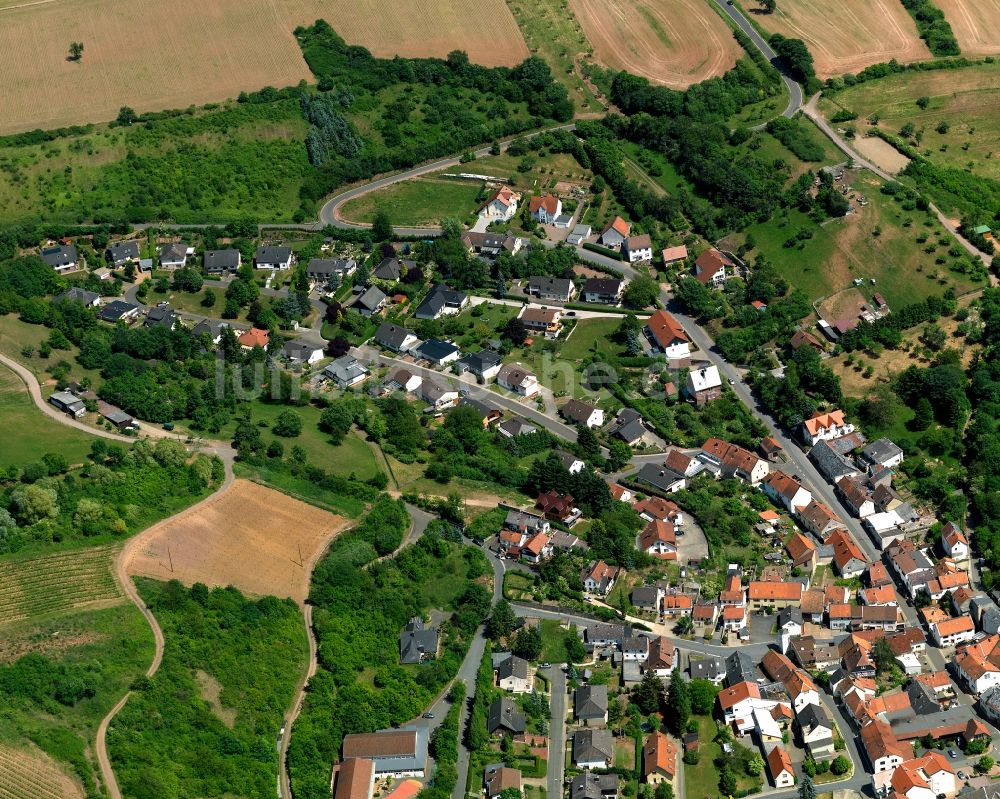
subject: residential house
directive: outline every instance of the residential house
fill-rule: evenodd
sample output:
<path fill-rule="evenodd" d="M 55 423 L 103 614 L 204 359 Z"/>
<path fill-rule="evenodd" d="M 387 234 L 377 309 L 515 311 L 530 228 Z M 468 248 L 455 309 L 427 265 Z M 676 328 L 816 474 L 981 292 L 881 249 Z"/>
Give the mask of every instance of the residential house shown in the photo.
<path fill-rule="evenodd" d="M 510 233 L 482 233 L 469 231 L 462 236 L 462 241 L 470 252 L 486 258 L 496 258 L 502 253 L 513 255 L 517 254 L 529 241 L 515 236 Z"/>
<path fill-rule="evenodd" d="M 766 437 L 760 441 L 758 448 L 762 455 L 771 463 L 783 462 L 787 459 L 782 446 L 774 437 Z"/>
<path fill-rule="evenodd" d="M 617 799 L 619 790 L 620 777 L 616 774 L 597 774 L 587 770 L 574 776 L 570 783 L 570 799 Z"/>
<path fill-rule="evenodd" d="M 582 288 L 581 295 L 583 302 L 610 305 L 619 305 L 625 288 L 625 282 L 619 279 L 611 278 L 592 278 L 587 279 Z"/>
<path fill-rule="evenodd" d="M 596 722 L 606 724 L 608 717 L 608 691 L 606 685 L 585 685 L 577 688 L 574 695 L 574 716 L 578 722 Z"/>
<path fill-rule="evenodd" d="M 69 301 L 76 302 L 88 307 L 98 307 L 101 299 L 101 295 L 97 293 L 75 286 L 73 286 L 60 294 L 55 296 L 52 301 L 53 304 L 58 304 Z"/>
<path fill-rule="evenodd" d="M 711 401 L 720 397 L 722 393 L 722 381 L 717 366 L 713 365 L 701 368 L 689 370 L 687 377 L 686 394 L 700 407 Z"/>
<path fill-rule="evenodd" d="M 240 346 L 244 350 L 252 350 L 258 347 L 265 350 L 269 344 L 269 330 L 253 327 L 239 336 L 237 340 Z"/>
<path fill-rule="evenodd" d="M 444 386 L 430 379 L 423 379 L 419 389 L 419 398 L 437 411 L 454 405 L 458 400 L 458 391 L 450 386 Z"/>
<path fill-rule="evenodd" d="M 610 566 L 601 559 L 590 563 L 581 573 L 581 581 L 586 593 L 606 596 L 612 589 L 616 580 L 624 571 L 619 567 Z"/>
<path fill-rule="evenodd" d="M 801 601 L 803 590 L 802 584 L 798 582 L 773 582 L 751 581 L 748 586 L 747 597 L 749 608 L 753 611 L 758 611 L 767 607 L 778 609 L 788 606 L 798 606 Z"/>
<path fill-rule="evenodd" d="M 516 215 L 521 195 L 513 190 L 508 186 L 504 185 L 495 190 L 478 209 L 478 215 L 492 221 L 509 221 Z"/>
<path fill-rule="evenodd" d="M 197 337 L 203 335 L 207 335 L 212 345 L 215 346 L 219 344 L 223 336 L 223 330 L 230 327 L 229 323 L 221 320 L 207 319 L 203 319 L 196 324 L 192 330 L 192 336 Z"/>
<path fill-rule="evenodd" d="M 137 319 L 140 313 L 140 309 L 137 305 L 121 300 L 113 300 L 102 308 L 98 313 L 98 318 L 103 321 L 111 323 L 122 322 L 128 324 Z"/>
<path fill-rule="evenodd" d="M 376 286 L 371 286 L 355 299 L 351 307 L 356 310 L 364 317 L 369 318 L 380 313 L 387 301 L 387 296 L 381 289 Z"/>
<path fill-rule="evenodd" d="M 370 374 L 369 370 L 354 357 L 350 355 L 345 355 L 334 360 L 324 368 L 323 375 L 336 382 L 340 388 L 347 388 L 363 382 Z"/>
<path fill-rule="evenodd" d="M 536 501 L 535 508 L 543 512 L 544 516 L 551 521 L 555 521 L 570 524 L 578 519 L 580 513 L 578 509 L 574 507 L 574 498 L 568 494 L 560 494 L 554 490 L 550 490 L 539 495 Z"/>
<path fill-rule="evenodd" d="M 300 339 L 290 342 L 286 342 L 282 348 L 282 356 L 293 363 L 312 365 L 322 359 L 324 355 L 324 351 L 323 346 Z"/>
<path fill-rule="evenodd" d="M 893 771 L 902 763 L 912 758 L 912 745 L 902 743 L 897 739 L 888 723 L 880 720 L 874 720 L 861 728 L 860 735 L 863 749 L 868 759 L 871 769 L 871 773 L 877 774 L 885 771 Z"/>
<path fill-rule="evenodd" d="M 160 266 L 165 269 L 179 269 L 185 267 L 188 255 L 188 249 L 186 244 L 181 242 L 164 245 L 161 249 L 159 254 Z"/>
<path fill-rule="evenodd" d="M 970 616 L 961 616 L 936 623 L 930 625 L 930 632 L 934 641 L 938 647 L 952 646 L 969 641 L 976 636 L 975 626 Z"/>
<path fill-rule="evenodd" d="M 812 671 L 818 670 L 827 671 L 839 664 L 840 658 L 839 648 L 832 640 L 818 639 L 810 635 L 800 635 L 790 637 L 788 650 L 793 658 L 802 668 Z"/>
<path fill-rule="evenodd" d="M 954 660 L 955 671 L 959 679 L 972 693 L 982 695 L 1000 685 L 1000 634 L 994 633 L 979 641 L 958 647 Z"/>
<path fill-rule="evenodd" d="M 818 470 L 828 482 L 835 483 L 843 477 L 848 476 L 854 477 L 860 475 L 860 471 L 851 460 L 838 452 L 828 442 L 824 440 L 817 443 L 810 451 L 808 457 L 816 466 Z"/>
<path fill-rule="evenodd" d="M 461 354 L 458 346 L 448 341 L 432 338 L 422 342 L 412 350 L 414 354 L 419 360 L 425 360 L 434 365 L 441 367 L 458 360 Z"/>
<path fill-rule="evenodd" d="M 808 346 L 818 352 L 823 352 L 824 350 L 822 343 L 807 331 L 799 329 L 792 336 L 789 342 L 789 346 L 795 351 L 804 346 Z"/>
<path fill-rule="evenodd" d="M 534 396 L 539 390 L 539 384 L 536 376 L 519 363 L 511 363 L 501 367 L 496 376 L 498 386 L 526 397 Z"/>
<path fill-rule="evenodd" d="M 521 559 L 529 563 L 536 565 L 551 557 L 554 551 L 556 538 L 543 532 L 538 532 L 525 543 L 521 549 Z M 557 531 L 557 535 L 559 534 L 568 535 Z"/>
<path fill-rule="evenodd" d="M 844 530 L 837 530 L 826 540 L 826 544 L 833 547 L 833 563 L 841 577 L 848 579 L 861 576 L 869 565 L 865 556 L 848 531 Z"/>
<path fill-rule="evenodd" d="M 838 409 L 827 413 L 818 413 L 802 423 L 802 435 L 805 442 L 811 446 L 823 440 L 831 440 L 854 432 L 855 427 L 845 421 L 844 412 Z"/>
<path fill-rule="evenodd" d="M 463 293 L 450 288 L 442 284 L 435 284 L 415 311 L 413 316 L 417 319 L 436 319 L 444 315 L 453 315 L 462 311 L 470 302 L 469 297 Z"/>
<path fill-rule="evenodd" d="M 885 789 L 895 799 L 935 799 L 940 796 L 952 797 L 956 794 L 958 787 L 955 773 L 944 754 L 933 750 L 928 750 L 920 757 L 907 760 L 896 767 Z"/>
<path fill-rule="evenodd" d="M 888 585 L 879 587 L 859 589 L 858 594 L 859 599 L 863 605 L 874 606 L 898 606 L 898 598 L 895 590 L 892 585 Z"/>
<path fill-rule="evenodd" d="M 613 426 L 612 434 L 617 438 L 632 446 L 642 443 L 652 436 L 643 422 L 641 414 L 633 409 L 629 408 L 622 408 L 618 413 Z"/>
<path fill-rule="evenodd" d="M 787 788 L 795 785 L 795 777 L 790 757 L 782 746 L 776 746 L 770 750 L 767 756 L 768 771 L 775 788 Z"/>
<path fill-rule="evenodd" d="M 642 466 L 634 479 L 638 482 L 647 484 L 665 493 L 673 493 L 686 487 L 687 483 L 686 478 L 665 467 L 660 467 L 651 463 L 647 463 Z"/>
<path fill-rule="evenodd" d="M 500 696 L 490 706 L 487 717 L 487 728 L 490 735 L 505 734 L 516 735 L 523 734 L 526 729 L 526 716 L 518 710 L 514 701 L 509 696 Z"/>
<path fill-rule="evenodd" d="M 562 328 L 561 319 L 562 313 L 561 309 L 525 306 L 522 310 L 519 317 L 523 325 L 530 331 L 543 334 L 547 338 L 557 338 Z"/>
<path fill-rule="evenodd" d="M 559 413 L 569 424 L 580 425 L 590 428 L 598 428 L 604 425 L 604 411 L 594 405 L 575 399 L 571 399 L 560 408 Z"/>
<path fill-rule="evenodd" d="M 532 689 L 532 682 L 528 661 L 509 653 L 505 653 L 506 656 L 501 658 L 498 663 L 494 663 L 495 685 L 501 689 L 513 693 L 529 693 Z"/>
<path fill-rule="evenodd" d="M 655 730 L 647 737 L 643 747 L 642 764 L 642 770 L 643 778 L 647 784 L 655 785 L 664 782 L 672 782 L 677 772 L 677 762 L 678 752 L 677 747 L 674 743 L 665 733 Z"/>
<path fill-rule="evenodd" d="M 530 435 L 538 432 L 538 428 L 526 422 L 522 419 L 515 417 L 501 422 L 496 429 L 504 438 L 513 439 L 523 435 Z"/>
<path fill-rule="evenodd" d="M 515 509 L 509 509 L 503 525 L 505 530 L 517 532 L 524 537 L 532 536 L 538 533 L 548 533 L 551 528 L 550 523 L 542 517 L 527 511 Z"/>
<path fill-rule="evenodd" d="M 718 622 L 719 610 L 719 606 L 713 602 L 704 602 L 700 603 L 696 603 L 692 609 L 691 617 L 696 631 L 703 634 L 709 633 L 715 630 Z"/>
<path fill-rule="evenodd" d="M 970 552 L 968 539 L 965 534 L 957 525 L 952 522 L 948 522 L 941 528 L 941 540 L 942 548 L 946 554 L 957 562 L 968 560 Z"/>
<path fill-rule="evenodd" d="M 575 293 L 575 287 L 571 279 L 546 276 L 533 276 L 528 279 L 525 291 L 530 295 L 535 296 L 544 301 L 555 301 L 568 302 Z"/>
<path fill-rule="evenodd" d="M 562 204 L 559 198 L 547 192 L 543 194 L 531 197 L 529 201 L 529 214 L 533 219 L 541 224 L 553 224 L 558 216 L 562 215 Z"/>
<path fill-rule="evenodd" d="M 757 683 L 758 676 L 753 659 L 745 651 L 737 650 L 726 657 L 726 673 L 725 682 L 727 686 L 731 688 L 742 682 Z"/>
<path fill-rule="evenodd" d="M 799 519 L 805 528 L 822 540 L 827 540 L 835 531 L 847 529 L 845 525 L 833 512 L 828 506 L 814 498 L 808 505 L 799 511 Z"/>
<path fill-rule="evenodd" d="M 351 276 L 357 269 L 357 263 L 355 259 L 332 258 L 311 258 L 308 263 L 306 270 L 307 278 L 315 285 L 326 285 L 335 278 L 342 281 Z"/>
<path fill-rule="evenodd" d="M 426 765 L 429 731 L 426 727 L 405 728 L 383 730 L 373 733 L 344 735 L 342 752 L 344 761 L 354 758 L 368 760 L 374 763 L 375 778 L 423 777 Z"/>
<path fill-rule="evenodd" d="M 376 344 L 396 352 L 407 352 L 420 341 L 413 332 L 403 327 L 390 322 L 383 322 L 376 332 L 375 337 Z"/>
<path fill-rule="evenodd" d="M 76 268 L 79 260 L 78 252 L 75 246 L 71 245 L 57 245 L 59 246 L 45 247 L 40 250 L 40 256 L 44 262 L 58 273 L 62 273 Z"/>
<path fill-rule="evenodd" d="M 725 254 L 714 248 L 710 248 L 696 258 L 694 275 L 697 280 L 704 285 L 711 286 L 719 286 L 725 283 L 726 279 L 735 275 L 735 263 Z"/>
<path fill-rule="evenodd" d="M 484 794 L 487 799 L 498 799 L 504 790 L 513 790 L 521 793 L 521 771 L 515 768 L 511 768 L 501 764 L 489 764 L 484 771 Z"/>
<path fill-rule="evenodd" d="M 556 453 L 560 459 L 563 465 L 571 475 L 580 473 L 585 467 L 585 462 L 578 457 L 564 450 L 556 450 Z"/>
<path fill-rule="evenodd" d="M 707 655 L 698 659 L 693 658 L 689 658 L 689 664 L 688 669 L 691 679 L 705 679 L 716 685 L 721 685 L 726 676 L 725 661 L 718 657 Z"/>
<path fill-rule="evenodd" d="M 681 245 L 676 246 L 664 248 L 661 252 L 661 256 L 665 267 L 671 266 L 685 260 L 688 256 L 687 246 Z"/>
<path fill-rule="evenodd" d="M 165 303 L 161 303 L 156 306 L 151 308 L 147 311 L 146 318 L 143 326 L 148 328 L 161 327 L 171 331 L 180 321 L 180 316 L 170 308 L 169 304 Z"/>
<path fill-rule="evenodd" d="M 203 257 L 203 265 L 206 273 L 210 275 L 215 275 L 236 272 L 239 268 L 241 264 L 241 255 L 240 250 L 229 248 L 218 250 L 206 250 Z"/>
<path fill-rule="evenodd" d="M 140 257 L 139 241 L 135 240 L 127 240 L 113 243 L 106 249 L 106 256 L 116 269 L 124 266 L 128 263 L 134 263 L 139 261 Z"/>
<path fill-rule="evenodd" d="M 422 377 L 404 368 L 398 368 L 389 375 L 382 386 L 388 391 L 401 391 L 408 394 L 416 391 L 420 386 L 422 382 Z"/>
<path fill-rule="evenodd" d="M 761 699 L 760 690 L 756 682 L 742 681 L 722 690 L 717 696 L 717 707 L 725 723 L 730 726 L 734 726 L 741 734 L 754 728 L 753 711 Z"/>
<path fill-rule="evenodd" d="M 404 627 L 399 636 L 400 664 L 413 664 L 420 663 L 426 659 L 434 659 L 437 655 L 439 644 L 439 633 L 437 628 L 432 626 L 427 627 L 421 617 L 413 617 Z"/>
<path fill-rule="evenodd" d="M 810 589 L 803 592 L 800 607 L 804 620 L 816 624 L 822 623 L 827 605 L 823 591 L 818 589 Z"/>
<path fill-rule="evenodd" d="M 631 229 L 629 224 L 620 217 L 616 217 L 599 233 L 598 242 L 603 246 L 615 250 L 619 250 L 629 236 Z"/>
<path fill-rule="evenodd" d="M 855 631 L 872 630 L 895 631 L 900 627 L 898 608 L 892 605 L 854 605 L 846 603 L 834 603 L 829 606 L 827 610 L 830 628 L 834 630 L 848 630 Z"/>
<path fill-rule="evenodd" d="M 599 769 L 610 768 L 614 761 L 614 740 L 610 730 L 603 728 L 601 729 L 579 729 L 573 735 L 573 762 L 579 769 Z"/>
<path fill-rule="evenodd" d="M 644 585 L 633 588 L 630 599 L 633 606 L 640 610 L 648 611 L 659 612 L 661 602 L 663 595 L 663 589 L 656 585 Z"/>
<path fill-rule="evenodd" d="M 753 486 L 757 485 L 767 476 L 770 471 L 769 463 L 755 454 L 737 445 L 730 445 L 723 456 L 721 463 L 721 472 L 723 476 L 736 478 Z"/>
<path fill-rule="evenodd" d="M 803 618 L 800 607 L 790 606 L 785 606 L 778 612 L 776 623 L 779 634 L 783 634 L 789 636 L 800 636 L 802 632 Z"/>
<path fill-rule="evenodd" d="M 677 527 L 683 526 L 683 515 L 676 503 L 657 497 L 650 497 L 634 504 L 634 508 L 641 518 L 648 521 L 657 519 L 663 521 L 670 521 Z"/>
<path fill-rule="evenodd" d="M 647 233 L 642 235 L 630 236 L 626 239 L 622 246 L 623 253 L 626 259 L 630 263 L 634 263 L 652 260 L 652 243 L 651 238 Z"/>
<path fill-rule="evenodd" d="M 499 421 L 503 415 L 502 410 L 493 405 L 488 402 L 465 396 L 459 403 L 460 407 L 469 407 L 476 411 L 482 423 L 484 429 L 488 428 Z"/>
<path fill-rule="evenodd" d="M 667 620 L 691 615 L 694 605 L 694 601 L 691 595 L 679 592 L 675 589 L 671 589 L 665 593 L 661 603 L 662 614 Z"/>
<path fill-rule="evenodd" d="M 672 315 L 663 310 L 657 310 L 648 319 L 645 328 L 645 333 L 653 348 L 658 352 L 664 354 L 667 358 L 674 359 L 689 358 L 691 353 L 689 337 L 683 328 Z"/>
<path fill-rule="evenodd" d="M 671 640 L 663 635 L 650 641 L 646 658 L 642 668 L 643 672 L 650 672 L 661 678 L 668 677 L 678 665 L 679 657 L 679 652 Z"/>
<path fill-rule="evenodd" d="M 861 456 L 869 465 L 869 472 L 876 468 L 893 469 L 902 463 L 904 456 L 903 450 L 887 438 L 881 438 L 867 445 L 861 452 Z"/>
<path fill-rule="evenodd" d="M 846 507 L 856 516 L 863 519 L 874 514 L 876 510 L 874 499 L 865 482 L 855 477 L 843 477 L 836 484 L 837 491 Z"/>
<path fill-rule="evenodd" d="M 811 493 L 803 487 L 799 481 L 792 476 L 779 471 L 772 471 L 763 479 L 761 486 L 763 491 L 772 501 L 782 506 L 791 513 L 796 514 L 799 510 L 808 506 L 812 499 Z"/>
<path fill-rule="evenodd" d="M 256 269 L 288 270 L 292 265 L 293 255 L 291 248 L 282 246 L 261 246 L 256 249 L 254 259 Z"/>
<path fill-rule="evenodd" d="M 675 529 L 672 523 L 657 520 L 649 522 L 637 537 L 637 549 L 661 560 L 677 560 L 677 546 Z"/>
<path fill-rule="evenodd" d="M 412 270 L 417 268 L 416 262 L 412 260 L 400 259 L 396 257 L 387 257 L 382 260 L 372 273 L 373 278 L 392 283 L 398 282 L 402 278 L 409 274 Z"/>
<path fill-rule="evenodd" d="M 461 374 L 468 373 L 474 376 L 481 383 L 487 383 L 496 377 L 503 363 L 499 355 L 491 350 L 479 350 L 479 352 L 471 352 L 464 355 L 455 362 L 455 371 Z"/>

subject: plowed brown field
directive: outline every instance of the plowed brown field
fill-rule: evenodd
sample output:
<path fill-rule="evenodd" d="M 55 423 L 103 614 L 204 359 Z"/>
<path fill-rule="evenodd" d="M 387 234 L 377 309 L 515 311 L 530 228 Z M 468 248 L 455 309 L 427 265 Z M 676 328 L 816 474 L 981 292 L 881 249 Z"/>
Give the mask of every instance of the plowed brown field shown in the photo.
<path fill-rule="evenodd" d="M 311 0 L 217 0 L 209 4 L 193 0 L 0 0 L 0 71 L 4 113 L 0 118 L 0 133 L 110 120 L 126 104 L 141 112 L 219 101 L 269 85 L 281 87 L 312 78 L 293 35 L 294 28 L 325 17 L 346 41 L 363 45 L 378 55 L 443 56 L 453 49 L 465 49 L 473 61 L 489 65 L 519 63 L 529 52 L 504 0 L 435 0 L 431 3 Z M 81 41 L 86 49 L 79 64 L 67 60 L 70 41 Z"/>
<path fill-rule="evenodd" d="M 872 64 L 886 62 L 893 58 L 903 63 L 931 59 L 931 54 L 917 33 L 915 23 L 898 0 L 841 0 L 835 3 L 810 0 L 780 0 L 774 14 L 758 14 L 755 19 L 769 31 L 804 40 L 814 59 L 816 74 L 821 78 L 856 72 Z"/>
<path fill-rule="evenodd" d="M 201 581 L 211 587 L 232 585 L 249 594 L 289 597 L 301 603 L 306 599 L 312 564 L 332 537 L 348 525 L 349 521 L 281 493 L 246 480 L 236 480 L 232 486 L 212 501 L 170 518 L 140 535 L 144 537 L 125 566 L 128 574 L 151 577 L 162 580 L 177 579 L 188 585 Z"/>
<path fill-rule="evenodd" d="M 941 9 L 952 28 L 963 55 L 988 55 L 1000 53 L 1000 0 L 937 0 L 937 5 Z"/>
<path fill-rule="evenodd" d="M 721 75 L 733 66 L 743 52 L 724 22 L 705 0 L 568 0 L 594 50 L 594 56 L 600 63 L 645 77 L 654 82 L 677 88 L 683 88 L 711 77 Z"/>

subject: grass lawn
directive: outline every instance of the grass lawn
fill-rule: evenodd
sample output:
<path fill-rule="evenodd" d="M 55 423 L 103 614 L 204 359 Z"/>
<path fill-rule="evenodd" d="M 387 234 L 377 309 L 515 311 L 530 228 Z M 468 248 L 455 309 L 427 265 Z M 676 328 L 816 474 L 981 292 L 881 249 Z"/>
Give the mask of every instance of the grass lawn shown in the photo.
<path fill-rule="evenodd" d="M 721 747 L 714 740 L 717 733 L 715 722 L 708 716 L 692 716 L 698 723 L 698 729 L 700 741 L 699 749 L 700 757 L 698 764 L 694 765 L 684 764 L 683 769 L 686 795 L 692 799 L 700 799 L 707 796 L 717 796 L 719 792 L 719 772 L 714 763 L 714 759 L 722 755 Z"/>
<path fill-rule="evenodd" d="M 539 627 L 543 647 L 540 659 L 544 662 L 555 663 L 563 663 L 567 661 L 567 656 L 565 646 L 565 639 L 568 632 L 561 627 L 559 621 L 555 619 L 541 619 Z"/>
<path fill-rule="evenodd" d="M 532 594 L 531 590 L 534 584 L 533 578 L 524 574 L 513 571 L 509 571 L 504 574 L 503 589 L 503 594 L 508 600 L 515 601 L 527 600 L 532 598 Z M 543 645 L 545 644 L 544 635 L 543 633 Z M 558 621 L 552 620 L 557 625 Z M 565 653 L 562 658 L 565 660 Z M 554 662 L 549 657 L 550 662 Z"/>
<path fill-rule="evenodd" d="M 627 158 L 638 164 L 649 177 L 668 194 L 675 195 L 682 189 L 691 190 L 691 186 L 687 180 L 677 172 L 672 163 L 661 154 L 645 148 L 636 143 L 623 141 L 619 144 Z"/>
<path fill-rule="evenodd" d="M 361 515 L 365 507 L 364 503 L 358 499 L 341 495 L 316 485 L 303 476 L 295 476 L 283 471 L 269 469 L 266 464 L 262 466 L 251 466 L 237 461 L 234 468 L 237 476 L 268 485 L 282 492 L 308 503 L 332 512 L 354 518 Z"/>
<path fill-rule="evenodd" d="M 0 367 L 0 467 L 24 464 L 31 461 L 38 461 L 45 453 L 58 453 L 65 457 L 70 464 L 82 463 L 89 452 L 93 437 L 72 427 L 60 424 L 46 416 L 36 408 L 20 378 L 5 366 Z"/>
<path fill-rule="evenodd" d="M 443 328 L 447 336 L 455 342 L 465 352 L 471 348 L 481 346 L 484 340 L 499 337 L 498 331 L 504 327 L 508 320 L 519 313 L 520 307 L 487 302 L 475 306 L 471 309 L 443 320 Z"/>
<path fill-rule="evenodd" d="M 955 241 L 929 213 L 918 210 L 905 211 L 898 201 L 879 192 L 880 181 L 872 176 L 861 176 L 853 183 L 854 190 L 867 198 L 871 204 L 852 215 L 817 226 L 807 216 L 796 210 L 778 214 L 771 221 L 748 228 L 757 242 L 753 254 L 764 254 L 792 285 L 803 290 L 814 300 L 850 287 L 855 278 L 865 279 L 864 291 L 880 291 L 892 307 L 897 308 L 943 292 L 950 285 L 960 295 L 982 285 L 948 268 L 957 259 L 948 253 Z M 801 230 L 811 231 L 813 236 L 791 247 L 783 246 Z M 875 287 L 867 283 L 869 277 L 876 280 Z M 939 257 L 945 259 L 943 264 L 935 263 Z M 916 241 L 926 236 L 926 242 Z"/>
<path fill-rule="evenodd" d="M 959 69 L 898 74 L 845 89 L 821 101 L 821 110 L 829 117 L 843 107 L 859 115 L 855 123 L 861 135 L 867 126 L 867 117 L 878 113 L 880 128 L 896 135 L 905 123 L 912 123 L 922 134 L 919 148 L 923 154 L 941 165 L 970 170 L 975 174 L 1000 180 L 1000 159 L 993 157 L 1000 148 L 1000 116 L 995 112 L 1000 105 L 1000 62 Z M 920 108 L 915 101 L 923 96 L 930 100 L 926 108 Z M 946 121 L 950 128 L 944 133 L 938 133 L 937 126 Z"/>
<path fill-rule="evenodd" d="M 539 191 L 553 189 L 558 181 L 564 181 L 588 186 L 594 177 L 592 171 L 581 166 L 573 155 L 566 153 L 552 153 L 542 150 L 537 152 L 531 152 L 524 156 L 503 153 L 498 155 L 488 155 L 471 162 L 448 168 L 439 174 L 475 173 L 510 180 L 515 188 L 520 191 Z"/>
<path fill-rule="evenodd" d="M 212 318 L 221 319 L 225 304 L 225 289 L 205 283 L 203 289 L 195 294 L 181 291 L 170 291 L 165 294 L 160 294 L 151 290 L 147 296 L 147 301 L 154 303 L 166 300 L 174 310 Z M 207 290 L 216 296 L 215 305 L 209 308 L 202 305 L 202 300 Z M 245 318 L 245 309 L 241 309 L 241 318 Z"/>
<path fill-rule="evenodd" d="M 578 361 L 590 354 L 593 348 L 597 347 L 603 350 L 607 349 L 610 339 L 621 324 L 622 319 L 610 318 L 594 318 L 590 319 L 582 319 L 576 323 L 575 327 L 560 349 L 559 354 L 562 359 L 573 361 Z M 618 345 L 613 344 L 615 350 L 621 349 Z"/>
<path fill-rule="evenodd" d="M 439 224 L 444 218 L 453 217 L 465 219 L 476 211 L 476 201 L 482 188 L 481 182 L 435 177 L 420 177 L 392 185 L 356 198 L 344 204 L 342 211 L 344 219 L 359 222 L 371 222 L 380 208 L 387 212 L 393 225 L 402 226 L 427 226 Z"/>
<path fill-rule="evenodd" d="M 436 571 L 438 579 L 431 583 L 420 584 L 421 592 L 420 598 L 421 606 L 425 605 L 432 608 L 447 608 L 465 590 L 467 583 L 468 564 L 464 556 L 464 547 L 453 547 Z"/>
<path fill-rule="evenodd" d="M 614 767 L 622 769 L 634 769 L 636 766 L 636 751 L 635 740 L 627 737 L 615 738 L 615 754 Z"/>
<path fill-rule="evenodd" d="M 85 369 L 76 362 L 75 357 L 77 350 L 72 344 L 68 350 L 53 350 L 48 360 L 38 356 L 38 346 L 47 339 L 51 331 L 46 326 L 27 323 L 12 315 L 0 316 L 0 352 L 22 364 L 38 377 L 40 384 L 52 379 L 45 369 L 61 361 L 66 361 L 70 366 L 69 379 L 78 381 L 89 377 L 95 385 L 100 383 L 99 371 Z M 27 345 L 34 351 L 30 357 L 24 357 L 21 352 L 22 348 Z"/>

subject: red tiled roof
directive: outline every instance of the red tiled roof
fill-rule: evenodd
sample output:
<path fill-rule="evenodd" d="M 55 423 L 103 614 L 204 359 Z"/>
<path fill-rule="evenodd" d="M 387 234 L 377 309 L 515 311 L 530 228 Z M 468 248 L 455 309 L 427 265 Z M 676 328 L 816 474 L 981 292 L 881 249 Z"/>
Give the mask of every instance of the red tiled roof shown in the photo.
<path fill-rule="evenodd" d="M 647 328 L 660 346 L 665 348 L 677 341 L 684 342 L 689 342 L 690 340 L 683 328 L 672 315 L 663 310 L 656 310 L 647 321 Z"/>
<path fill-rule="evenodd" d="M 542 207 L 550 215 L 554 215 L 557 211 L 559 199 L 550 193 L 546 193 L 539 196 L 533 196 L 529 201 L 529 213 L 535 213 Z"/>
<path fill-rule="evenodd" d="M 810 435 L 815 435 L 820 431 L 831 427 L 835 425 L 840 426 L 844 425 L 844 412 L 841 410 L 835 410 L 825 414 L 817 414 L 803 423 Z"/>
<path fill-rule="evenodd" d="M 748 586 L 748 596 L 750 600 L 765 601 L 771 600 L 792 601 L 797 601 L 801 599 L 802 591 L 802 583 L 794 582 L 785 583 L 753 581 Z"/>

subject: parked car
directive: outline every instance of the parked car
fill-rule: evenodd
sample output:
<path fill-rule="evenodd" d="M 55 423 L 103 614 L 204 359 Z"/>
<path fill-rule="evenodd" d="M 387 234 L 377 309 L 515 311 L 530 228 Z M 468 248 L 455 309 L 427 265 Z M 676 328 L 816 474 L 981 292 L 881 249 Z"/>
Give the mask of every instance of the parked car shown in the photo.
<path fill-rule="evenodd" d="M 948 751 L 948 755 L 953 759 L 957 758 L 958 755 L 955 749 L 951 749 L 949 750 Z"/>
<path fill-rule="evenodd" d="M 434 718 L 434 714 L 430 712 L 427 712 L 422 715 L 422 718 L 427 719 L 432 719 Z"/>

